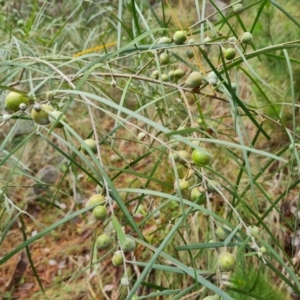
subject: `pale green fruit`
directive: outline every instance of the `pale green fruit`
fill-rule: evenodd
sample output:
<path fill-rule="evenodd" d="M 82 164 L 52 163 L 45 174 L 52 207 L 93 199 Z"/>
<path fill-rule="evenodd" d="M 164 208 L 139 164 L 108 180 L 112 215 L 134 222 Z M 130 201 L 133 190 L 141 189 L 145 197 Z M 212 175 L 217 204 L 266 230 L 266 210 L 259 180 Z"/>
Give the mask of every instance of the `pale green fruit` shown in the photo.
<path fill-rule="evenodd" d="M 157 210 L 157 211 L 153 213 L 153 218 L 155 219 L 159 219 L 160 217 L 160 210 Z"/>
<path fill-rule="evenodd" d="M 138 140 L 143 141 L 144 141 L 147 135 L 148 134 L 144 132 L 140 132 L 138 135 Z"/>
<path fill-rule="evenodd" d="M 203 43 L 204 41 L 204 44 L 211 42 L 212 39 L 209 37 L 205 37 L 207 38 L 204 38 Z"/>
<path fill-rule="evenodd" d="M 195 40 L 194 39 L 190 39 L 188 42 L 189 45 L 191 45 L 195 44 Z"/>
<path fill-rule="evenodd" d="M 46 99 L 50 101 L 54 99 L 55 95 L 56 94 L 52 91 L 48 91 L 46 94 Z"/>
<path fill-rule="evenodd" d="M 160 58 L 160 61 L 162 65 L 165 65 L 169 63 L 170 62 L 170 58 L 168 54 L 166 53 L 162 53 L 159 58 Z"/>
<path fill-rule="evenodd" d="M 221 271 L 230 271 L 235 268 L 236 263 L 235 256 L 231 254 L 232 253 L 224 252 L 220 254 L 219 259 L 219 264 Z"/>
<path fill-rule="evenodd" d="M 204 197 L 201 198 L 202 194 L 199 190 L 200 189 L 196 187 L 191 190 L 191 199 L 192 201 L 196 201 L 198 202 L 196 203 L 200 205 L 205 204 L 206 200 L 206 198 Z"/>
<path fill-rule="evenodd" d="M 243 5 L 241 4 L 237 4 L 233 6 L 232 9 L 233 13 L 238 14 L 242 12 L 243 10 Z"/>
<path fill-rule="evenodd" d="M 172 70 L 168 72 L 168 76 L 170 81 L 173 81 L 175 78 L 174 74 L 174 70 Z"/>
<path fill-rule="evenodd" d="M 171 38 L 167 37 L 162 37 L 158 40 L 158 44 L 170 44 L 172 42 Z"/>
<path fill-rule="evenodd" d="M 256 237 L 260 236 L 259 235 L 259 228 L 256 226 L 249 226 L 248 228 L 253 236 Z"/>
<path fill-rule="evenodd" d="M 240 39 L 241 43 L 247 44 L 251 44 L 252 40 L 252 38 L 253 38 L 251 33 L 249 32 L 244 32 L 244 33 Z"/>
<path fill-rule="evenodd" d="M 196 201 L 199 200 L 202 195 L 202 194 L 197 187 L 195 189 L 194 187 L 191 191 L 191 199 L 192 201 Z"/>
<path fill-rule="evenodd" d="M 49 113 L 50 121 L 50 122 L 54 124 L 59 117 L 61 121 L 67 122 L 66 117 L 62 112 L 55 110 Z M 60 122 L 58 122 L 55 127 L 58 128 L 62 128 L 65 126 Z"/>
<path fill-rule="evenodd" d="M 222 228 L 223 227 L 218 226 L 215 232 L 216 235 L 220 241 L 224 241 L 228 236 L 227 232 Z"/>
<path fill-rule="evenodd" d="M 190 58 L 190 59 L 194 57 L 194 53 L 192 49 L 188 49 L 186 53 L 187 57 Z"/>
<path fill-rule="evenodd" d="M 122 277 L 121 280 L 121 285 L 124 286 L 129 286 L 129 281 L 127 277 Z"/>
<path fill-rule="evenodd" d="M 3 116 L 2 117 L 4 122 L 7 122 L 11 120 L 12 116 L 8 114 L 3 114 Z"/>
<path fill-rule="evenodd" d="M 97 153 L 97 144 L 95 140 L 91 139 L 86 139 L 85 141 L 84 139 L 84 143 L 89 149 L 90 147 L 90 149 L 94 154 Z M 87 150 L 85 149 L 83 145 L 81 145 L 81 148 L 84 154 L 88 154 Z"/>
<path fill-rule="evenodd" d="M 224 56 L 226 60 L 230 60 L 234 59 L 235 55 L 236 57 L 236 53 L 234 49 L 234 48 L 228 48 L 224 50 L 223 53 Z"/>
<path fill-rule="evenodd" d="M 228 38 L 228 42 L 232 43 L 236 43 L 238 41 L 236 37 L 234 36 Z"/>
<path fill-rule="evenodd" d="M 205 153 L 197 149 L 195 149 L 192 153 L 192 159 L 194 163 L 194 164 L 199 165 L 205 166 L 205 165 L 209 164 L 210 160 L 210 156 Z"/>
<path fill-rule="evenodd" d="M 99 205 L 104 203 L 105 201 L 105 197 L 103 195 L 99 194 L 94 194 L 96 195 L 91 196 L 87 202 L 85 206 L 86 207 L 91 206 L 95 204 L 99 204 Z"/>
<path fill-rule="evenodd" d="M 138 299 L 138 295 L 136 294 L 134 294 L 131 299 L 132 300 Z"/>
<path fill-rule="evenodd" d="M 50 124 L 50 118 L 49 114 L 55 110 L 50 106 L 46 104 L 41 104 L 43 105 L 35 105 L 31 112 L 31 116 L 34 122 L 41 125 L 46 125 Z"/>
<path fill-rule="evenodd" d="M 179 184 L 177 180 L 176 179 L 174 186 L 176 191 L 177 190 L 184 191 L 189 189 L 189 182 L 183 179 L 180 179 L 179 182 Z"/>
<path fill-rule="evenodd" d="M 122 160 L 122 159 L 119 155 L 115 154 L 112 154 L 110 157 L 110 162 L 115 163 L 116 163 Z"/>
<path fill-rule="evenodd" d="M 185 72 L 181 69 L 175 69 L 173 74 L 176 80 L 177 80 L 181 78 L 185 75 Z"/>
<path fill-rule="evenodd" d="M 173 36 L 173 39 L 176 44 L 180 45 L 184 44 L 187 38 L 186 37 L 185 33 L 182 31 L 176 31 Z"/>
<path fill-rule="evenodd" d="M 214 72 L 210 72 L 207 77 L 208 83 L 211 85 L 216 86 L 218 84 L 219 80 L 219 79 L 215 73 Z"/>
<path fill-rule="evenodd" d="M 109 248 L 111 246 L 112 242 L 110 238 L 105 234 L 102 234 L 98 236 L 96 240 L 96 246 L 98 250 L 105 250 Z"/>
<path fill-rule="evenodd" d="M 203 80 L 203 77 L 201 73 L 196 71 L 193 71 L 188 77 L 185 83 L 186 86 L 190 88 L 195 88 L 200 86 Z"/>
<path fill-rule="evenodd" d="M 28 97 L 16 92 L 13 91 L 8 93 L 5 99 L 5 105 L 8 109 L 13 111 L 15 112 L 20 110 L 20 106 L 21 104 L 25 104 L 27 106 L 29 101 Z"/>
<path fill-rule="evenodd" d="M 96 206 L 93 210 L 93 215 L 95 219 L 95 220 L 100 221 L 104 221 L 107 217 L 108 213 L 105 207 L 101 205 Z"/>
<path fill-rule="evenodd" d="M 191 158 L 190 154 L 186 151 L 185 150 L 181 150 L 177 152 L 179 156 L 178 162 L 183 164 L 189 162 Z"/>
<path fill-rule="evenodd" d="M 119 250 L 115 252 L 113 256 L 112 261 L 113 265 L 117 267 L 123 265 L 124 261 L 123 259 L 122 252 Z"/>
<path fill-rule="evenodd" d="M 159 71 L 158 70 L 154 70 L 151 74 L 151 78 L 156 79 L 160 78 L 159 77 Z"/>
<path fill-rule="evenodd" d="M 180 158 L 179 154 L 177 153 L 179 152 L 170 152 L 169 155 L 169 161 L 170 159 L 171 163 L 173 158 L 175 162 L 179 162 Z"/>
<path fill-rule="evenodd" d="M 131 238 L 126 237 L 124 242 L 122 244 L 121 242 L 121 247 L 124 252 L 129 252 L 134 250 L 136 245 L 134 240 L 130 239 Z"/>
<path fill-rule="evenodd" d="M 262 253 L 266 253 L 267 251 L 267 250 L 263 245 L 260 249 L 260 250 Z"/>
<path fill-rule="evenodd" d="M 177 149 L 179 145 L 179 141 L 178 141 L 174 139 L 172 139 L 171 141 L 170 139 L 169 146 L 171 149 L 175 149 L 176 150 Z"/>
<path fill-rule="evenodd" d="M 162 75 L 161 73 L 161 80 L 164 82 L 169 81 L 169 76 L 167 74 L 163 73 Z"/>

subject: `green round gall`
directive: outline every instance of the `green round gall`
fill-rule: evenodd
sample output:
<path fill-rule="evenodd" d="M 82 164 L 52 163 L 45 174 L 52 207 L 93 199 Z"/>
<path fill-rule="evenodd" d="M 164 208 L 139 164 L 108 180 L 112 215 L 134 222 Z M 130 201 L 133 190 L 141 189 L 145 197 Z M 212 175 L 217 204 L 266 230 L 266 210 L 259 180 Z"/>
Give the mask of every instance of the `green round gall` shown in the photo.
<path fill-rule="evenodd" d="M 15 112 L 20 110 L 20 105 L 23 104 L 27 105 L 29 101 L 28 97 L 16 92 L 13 91 L 8 93 L 5 99 L 5 104 L 6 108 Z"/>
<path fill-rule="evenodd" d="M 226 60 L 230 60 L 234 59 L 235 55 L 236 57 L 236 53 L 234 49 L 235 48 L 228 48 L 226 49 L 225 49 L 223 53 L 224 53 L 224 56 Z"/>
<path fill-rule="evenodd" d="M 266 253 L 267 251 L 267 250 L 263 245 L 260 249 L 260 250 L 262 253 Z"/>
<path fill-rule="evenodd" d="M 54 109 L 50 106 L 46 104 L 43 104 L 39 106 L 35 106 L 31 111 L 31 116 L 34 122 L 40 125 L 46 125 L 50 124 L 50 113 L 54 111 Z"/>
<path fill-rule="evenodd" d="M 174 70 L 174 71 L 173 75 L 176 80 L 180 79 L 181 78 L 185 75 L 185 71 L 184 71 L 181 69 L 178 69 Z"/>
<path fill-rule="evenodd" d="M 170 58 L 168 54 L 166 53 L 162 53 L 159 58 L 160 58 L 160 61 L 162 65 L 165 65 L 169 63 L 170 62 Z"/>
<path fill-rule="evenodd" d="M 184 44 L 187 38 L 186 37 L 185 33 L 182 31 L 176 31 L 173 36 L 173 39 L 176 44 L 180 45 Z"/>
<path fill-rule="evenodd" d="M 232 43 L 236 43 L 238 41 L 236 37 L 234 36 L 228 38 L 228 42 Z"/>
<path fill-rule="evenodd" d="M 243 10 L 243 5 L 241 4 L 237 4 L 233 6 L 232 9 L 233 13 L 236 14 L 240 14 Z"/>
<path fill-rule="evenodd" d="M 172 162 L 173 159 L 175 162 L 179 162 L 180 158 L 179 154 L 177 153 L 179 152 L 170 152 L 169 155 L 169 160 Z"/>
<path fill-rule="evenodd" d="M 185 83 L 186 86 L 190 88 L 195 88 L 200 86 L 203 80 L 203 77 L 201 73 L 196 71 L 193 71 L 188 77 Z"/>
<path fill-rule="evenodd" d="M 160 217 L 160 210 L 158 210 L 153 213 L 153 218 L 155 219 L 159 219 Z"/>
<path fill-rule="evenodd" d="M 205 153 L 197 149 L 195 149 L 192 153 L 192 159 L 194 163 L 194 164 L 199 165 L 205 166 L 206 165 L 210 162 L 210 156 Z"/>
<path fill-rule="evenodd" d="M 121 285 L 124 286 L 129 286 L 129 281 L 127 277 L 122 277 L 121 280 Z"/>
<path fill-rule="evenodd" d="M 122 160 L 122 158 L 117 154 L 112 154 L 110 157 L 110 162 L 113 163 L 113 164 L 118 162 Z"/>
<path fill-rule="evenodd" d="M 169 76 L 167 74 L 163 73 L 162 75 L 161 73 L 161 80 L 164 82 L 169 81 Z"/>
<path fill-rule="evenodd" d="M 179 180 L 179 184 L 177 180 L 175 182 L 175 189 L 177 190 L 184 191 L 189 189 L 189 185 L 190 186 L 188 181 L 183 179 Z"/>
<path fill-rule="evenodd" d="M 97 153 L 97 144 L 95 140 L 91 139 L 87 139 L 85 140 L 84 141 L 84 145 L 88 147 L 94 154 Z M 88 154 L 88 153 L 84 146 L 82 145 L 81 144 L 81 148 L 84 154 Z"/>
<path fill-rule="evenodd" d="M 205 204 L 206 200 L 206 198 L 205 197 L 201 197 L 202 195 L 202 193 L 198 190 L 200 189 L 196 187 L 191 190 L 191 200 L 193 201 L 197 201 L 197 205 L 198 204 L 200 205 Z"/>
<path fill-rule="evenodd" d="M 212 39 L 209 37 L 205 37 L 207 38 L 204 38 L 203 43 L 204 41 L 204 44 L 211 42 Z"/>
<path fill-rule="evenodd" d="M 193 39 L 189 39 L 188 44 L 191 45 L 195 44 L 195 40 Z"/>
<path fill-rule="evenodd" d="M 85 206 L 86 207 L 91 206 L 95 204 L 104 204 L 105 200 L 105 197 L 103 195 L 99 194 L 94 194 L 96 195 L 91 196 L 88 200 Z M 97 186 L 98 188 L 98 185 Z"/>
<path fill-rule="evenodd" d="M 189 162 L 190 158 L 191 158 L 189 153 L 188 152 L 184 150 L 181 150 L 177 152 L 179 156 L 178 162 L 182 164 L 184 164 L 188 162 Z"/>
<path fill-rule="evenodd" d="M 179 141 L 178 141 L 174 139 L 170 140 L 170 141 L 168 145 L 171 149 L 175 149 L 176 150 L 177 149 L 179 145 Z"/>
<path fill-rule="evenodd" d="M 259 235 L 259 228 L 256 226 L 249 226 L 248 228 L 250 232 L 254 237 L 258 237 Z"/>
<path fill-rule="evenodd" d="M 49 101 L 53 100 L 55 96 L 55 92 L 51 91 L 48 91 L 46 94 L 46 99 Z"/>
<path fill-rule="evenodd" d="M 148 134 L 144 132 L 140 132 L 138 135 L 138 140 L 143 141 L 144 141 L 147 135 Z"/>
<path fill-rule="evenodd" d="M 191 199 L 192 201 L 196 201 L 199 200 L 202 194 L 197 187 L 195 189 L 194 187 L 191 191 Z"/>
<path fill-rule="evenodd" d="M 67 122 L 66 117 L 62 112 L 55 110 L 51 112 L 50 111 L 49 116 L 50 122 L 54 124 L 55 123 L 57 119 L 59 119 L 65 122 Z M 55 127 L 58 128 L 62 128 L 65 126 L 59 121 L 56 125 Z"/>
<path fill-rule="evenodd" d="M 96 246 L 98 250 L 105 250 L 109 248 L 110 248 L 110 247 L 112 243 L 110 238 L 105 234 L 102 234 L 98 236 L 96 240 Z"/>
<path fill-rule="evenodd" d="M 158 70 L 154 70 L 151 74 L 151 78 L 156 79 L 160 78 L 159 77 L 159 71 Z"/>
<path fill-rule="evenodd" d="M 208 83 L 211 85 L 216 86 L 218 84 L 219 80 L 219 79 L 215 73 L 214 72 L 210 72 L 207 77 Z"/>
<path fill-rule="evenodd" d="M 3 114 L 2 118 L 4 122 L 7 122 L 11 120 L 12 116 L 9 114 Z"/>
<path fill-rule="evenodd" d="M 126 237 L 124 242 L 122 244 L 121 242 L 121 247 L 124 252 L 130 252 L 134 250 L 136 245 L 134 240 L 133 240 L 130 238 Z"/>
<path fill-rule="evenodd" d="M 107 217 L 108 214 L 106 208 L 104 206 L 100 205 L 96 206 L 93 210 L 93 214 L 94 218 L 98 221 L 104 221 Z"/>
<path fill-rule="evenodd" d="M 158 44 L 170 44 L 172 42 L 171 38 L 167 37 L 162 37 L 158 40 Z"/>
<path fill-rule="evenodd" d="M 233 270 L 236 264 L 236 261 L 234 255 L 228 252 L 224 252 L 220 254 L 219 259 L 219 264 L 221 271 L 223 271 L 227 272 Z"/>
<path fill-rule="evenodd" d="M 251 44 L 252 40 L 252 38 L 253 38 L 251 33 L 249 32 L 244 32 L 244 33 L 240 39 L 240 42 L 246 44 Z"/>
<path fill-rule="evenodd" d="M 187 57 L 190 58 L 190 59 L 194 57 L 194 53 L 192 49 L 188 49 L 186 53 Z"/>
<path fill-rule="evenodd" d="M 112 259 L 112 262 L 114 266 L 118 267 L 122 265 L 123 265 L 124 261 L 123 259 L 122 252 L 119 250 L 115 252 Z"/>
<path fill-rule="evenodd" d="M 215 232 L 216 235 L 220 241 L 224 241 L 228 236 L 227 232 L 222 228 L 223 227 L 218 226 Z"/>
<path fill-rule="evenodd" d="M 168 76 L 170 81 L 173 81 L 175 78 L 174 74 L 174 70 L 172 70 L 168 72 Z"/>

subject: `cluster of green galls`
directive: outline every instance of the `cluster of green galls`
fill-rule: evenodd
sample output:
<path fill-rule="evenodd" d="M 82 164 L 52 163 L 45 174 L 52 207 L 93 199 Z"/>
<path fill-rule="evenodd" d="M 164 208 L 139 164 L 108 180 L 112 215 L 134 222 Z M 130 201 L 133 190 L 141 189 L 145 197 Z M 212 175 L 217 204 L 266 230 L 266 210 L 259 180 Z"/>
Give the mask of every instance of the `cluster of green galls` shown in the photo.
<path fill-rule="evenodd" d="M 159 70 L 154 70 L 150 76 L 155 79 L 160 79 L 165 82 L 166 81 L 174 81 L 176 82 L 185 75 L 185 71 L 179 68 L 174 70 L 170 70 L 167 75 L 165 72 L 160 74 Z M 168 37 L 161 37 L 158 42 L 158 44 L 170 44 L 173 42 L 178 45 L 183 45 L 187 39 L 185 31 L 176 31 L 174 34 L 172 39 Z M 184 86 L 188 88 L 195 89 L 199 87 L 203 81 L 203 77 L 202 73 L 197 71 L 192 71 L 189 75 L 185 81 Z M 244 32 L 242 36 L 238 39 L 235 37 L 230 37 L 228 40 L 229 43 L 237 43 L 238 41 L 243 44 L 252 44 L 252 34 L 249 32 Z M 236 51 L 234 47 L 224 48 L 222 45 L 222 54 L 225 59 L 230 61 L 234 59 L 236 55 Z M 170 57 L 167 51 L 161 53 L 159 57 L 160 63 L 162 65 L 166 65 L 170 63 Z M 211 84 L 216 85 L 219 79 L 212 71 L 212 75 L 208 79 L 208 83 Z M 240 13 L 243 9 L 243 5 L 238 4 L 232 8 L 234 13 Z M 194 52 L 191 48 L 186 53 L 187 57 L 191 59 L 194 57 Z M 204 45 L 210 42 L 212 38 L 206 37 L 204 40 Z M 196 42 L 191 38 L 188 43 L 189 45 L 193 46 Z"/>
<path fill-rule="evenodd" d="M 169 155 L 169 160 L 183 165 L 189 164 L 202 167 L 207 166 L 210 162 L 210 156 L 205 150 L 205 152 L 199 149 L 194 149 L 191 154 L 185 150 L 177 150 L 179 143 L 174 140 L 171 140 L 169 145 L 172 150 Z M 195 175 L 193 170 L 190 174 L 186 174 L 188 175 L 181 179 L 176 179 L 174 185 L 174 189 L 177 191 L 184 192 L 189 190 L 191 185 L 190 182 L 190 178 L 193 179 Z M 190 190 L 190 197 L 191 201 L 197 202 L 199 204 L 205 204 L 206 200 L 205 197 L 201 197 L 205 191 L 205 189 L 201 186 L 196 186 Z M 213 180 L 209 180 L 206 185 L 206 191 L 213 193 L 218 191 L 222 188 L 219 183 Z"/>
<path fill-rule="evenodd" d="M 60 121 L 67 122 L 64 114 L 60 111 L 56 110 L 51 106 L 47 104 L 35 104 L 31 111 L 31 115 L 32 119 L 36 124 L 43 125 L 55 124 L 55 128 L 63 128 L 64 124 Z M 28 108 L 29 101 L 29 97 L 25 94 L 20 93 L 18 92 L 12 91 L 7 94 L 5 101 L 6 110 L 7 109 L 13 112 L 24 111 Z M 10 120 L 11 116 L 9 115 L 3 115 L 4 122 Z"/>
<path fill-rule="evenodd" d="M 106 221 L 108 214 L 107 210 L 104 205 L 105 203 L 105 197 L 101 194 L 96 194 L 91 196 L 87 202 L 85 207 L 96 205 L 93 210 L 93 216 L 96 221 Z M 132 238 L 125 237 L 125 239 L 122 243 L 121 241 L 120 244 L 122 251 L 120 250 L 115 251 L 112 260 L 113 265 L 117 267 L 124 264 L 123 253 L 130 252 L 135 249 L 135 242 Z M 98 250 L 106 250 L 111 248 L 113 244 L 112 239 L 106 234 L 102 234 L 97 237 L 95 245 Z"/>

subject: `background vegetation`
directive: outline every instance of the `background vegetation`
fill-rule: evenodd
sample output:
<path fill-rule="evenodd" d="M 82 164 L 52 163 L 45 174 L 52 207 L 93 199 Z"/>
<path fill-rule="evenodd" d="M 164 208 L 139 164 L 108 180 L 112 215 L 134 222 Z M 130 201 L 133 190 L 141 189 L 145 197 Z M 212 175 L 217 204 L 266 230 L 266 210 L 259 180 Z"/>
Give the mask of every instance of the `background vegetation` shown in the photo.
<path fill-rule="evenodd" d="M 0 294 L 5 299 L 163 299 L 203 299 L 211 294 L 224 299 L 300 299 L 299 264 L 299 144 L 299 75 L 299 0 L 212 1 L 123 1 L 39 1 L 1 1 L 0 28 L 0 85 L 1 89 L 0 166 Z M 47 103 L 67 116 L 45 126 L 34 123 L 30 111 L 38 104 Z M 22 93 L 31 99 L 26 109 L 12 112 L 5 108 L 5 99 L 10 90 Z M 103 195 L 108 215 L 104 221 L 95 221 L 92 211 L 97 204 L 86 207 L 87 200 L 95 194 Z M 178 151 L 192 153 L 195 149 L 210 156 L 209 164 L 199 166 L 189 157 L 178 162 Z M 228 272 L 221 271 L 218 261 L 222 252 L 232 253 L 236 260 L 234 269 Z M 158 42 L 162 36 L 171 38 L 177 30 L 186 32 L 187 41 L 182 45 Z M 202 72 L 202 85 L 193 89 L 184 83 L 192 71 Z M 98 250 L 96 240 L 100 234 L 107 234 L 113 242 L 108 250 Z M 121 245 L 127 237 L 135 241 L 134 251 L 125 252 Z M 120 250 L 124 262 L 119 268 L 112 264 L 113 253 Z M 235 49 L 236 55 L 233 60 L 225 60 L 222 49 Z M 252 32 L 253 38 L 250 44 L 240 43 L 243 32 Z M 82 142 L 93 138 L 97 144 L 96 151 L 89 149 Z M 187 191 L 176 188 L 183 179 L 190 183 Z M 243 3 L 243 12 L 234 13 L 234 5 Z M 184 76 L 175 78 L 170 72 L 181 69 Z M 170 62 L 162 64 L 161 53 L 169 55 Z M 191 192 L 196 187 L 201 196 L 191 199 Z M 211 84 L 208 75 L 215 72 L 216 84 Z M 55 128 L 60 122 L 64 128 Z"/>

